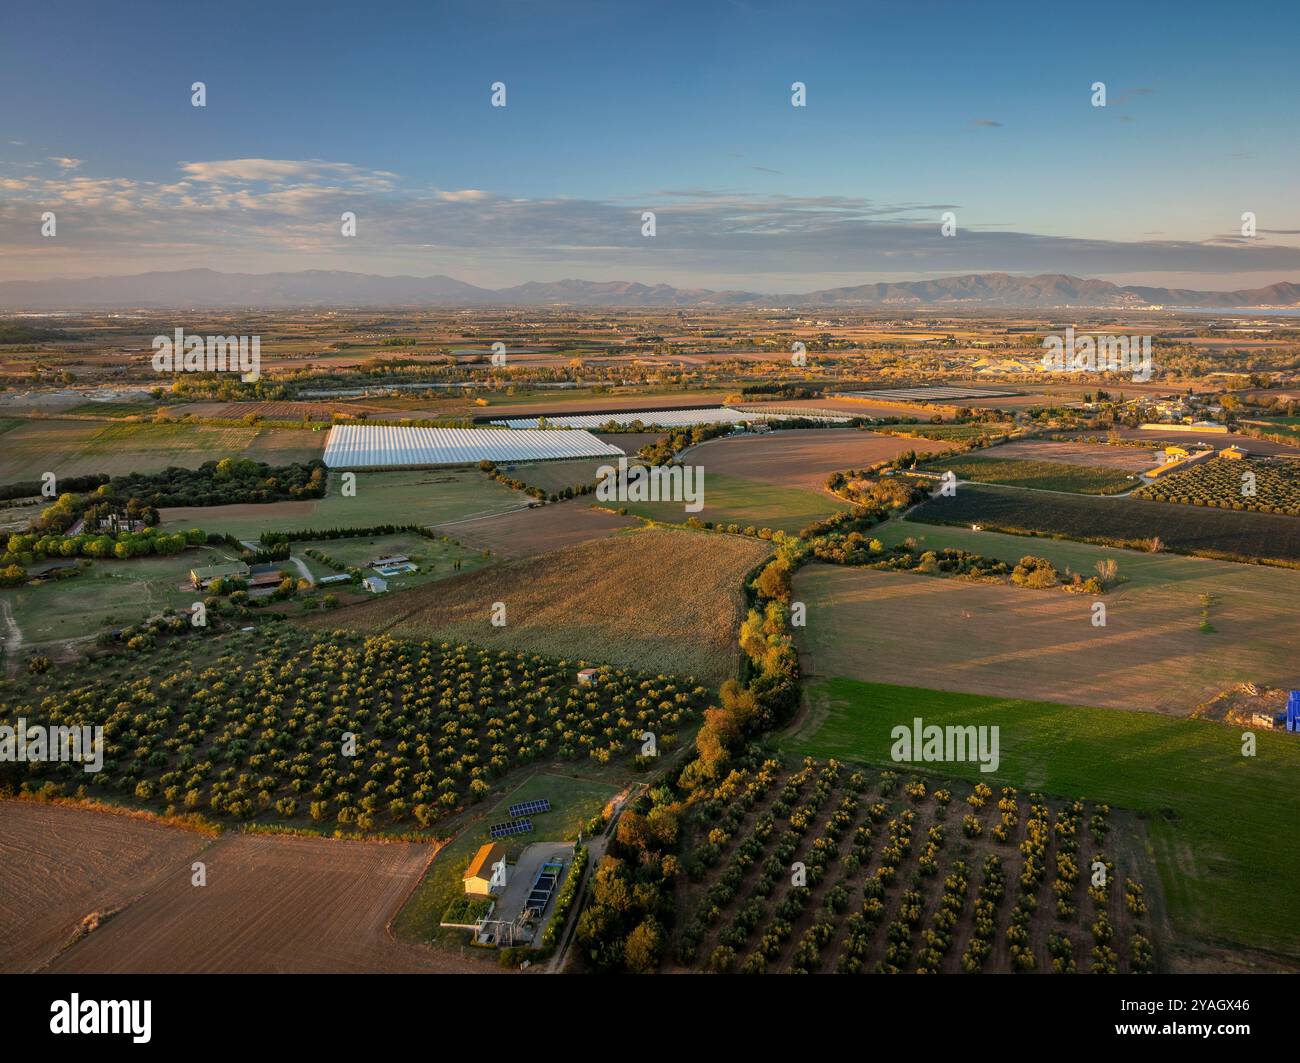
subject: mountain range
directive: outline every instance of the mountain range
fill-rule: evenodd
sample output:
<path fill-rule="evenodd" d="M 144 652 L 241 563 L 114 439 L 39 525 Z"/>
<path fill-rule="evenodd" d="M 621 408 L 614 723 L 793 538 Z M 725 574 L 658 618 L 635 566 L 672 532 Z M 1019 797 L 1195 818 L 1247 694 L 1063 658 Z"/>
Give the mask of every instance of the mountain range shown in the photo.
<path fill-rule="evenodd" d="M 253 274 L 193 269 L 122 276 L 0 282 L 0 310 L 43 310 L 200 308 L 379 307 L 441 306 L 667 308 L 744 308 L 767 307 L 923 309 L 928 308 L 1016 309 L 1077 308 L 1141 308 L 1155 305 L 1227 308 L 1300 306 L 1300 284 L 1283 282 L 1256 289 L 1218 291 L 1118 285 L 1105 281 L 1058 274 L 1019 276 L 1003 273 L 982 273 L 919 281 L 885 282 L 819 290 L 800 294 L 766 294 L 614 281 L 561 280 L 494 289 L 475 286 L 444 275 L 415 277 L 318 270 Z"/>

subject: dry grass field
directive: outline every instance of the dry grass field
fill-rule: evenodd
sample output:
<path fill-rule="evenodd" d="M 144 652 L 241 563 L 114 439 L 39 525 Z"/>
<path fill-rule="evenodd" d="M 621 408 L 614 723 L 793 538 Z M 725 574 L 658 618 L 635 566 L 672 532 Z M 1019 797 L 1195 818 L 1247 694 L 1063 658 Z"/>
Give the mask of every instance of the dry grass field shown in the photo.
<path fill-rule="evenodd" d="M 1058 442 L 1049 440 L 1029 439 L 1005 443 L 984 452 L 988 457 L 1002 459 L 1022 459 L 1067 464 L 1093 466 L 1118 469 L 1127 472 L 1143 472 L 1153 466 L 1152 453 L 1156 448 L 1154 441 L 1151 450 L 1100 444 Z"/>
<path fill-rule="evenodd" d="M 60 973 L 430 973 L 493 969 L 488 965 L 397 941 L 388 934 L 387 924 L 421 876 L 434 849 L 427 845 L 339 841 L 331 839 L 250 834 L 225 834 L 202 854 L 208 884 L 194 887 L 189 862 L 179 860 L 153 890 L 63 954 L 49 968 Z"/>
<path fill-rule="evenodd" d="M 644 529 L 581 544 L 534 557 L 506 562 L 393 597 L 381 598 L 303 621 L 311 628 L 341 628 L 408 638 L 458 640 L 494 649 L 508 649 L 717 681 L 733 676 L 737 663 L 736 629 L 742 617 L 741 583 L 747 573 L 772 552 L 768 543 L 739 537 L 666 529 Z M 495 602 L 505 603 L 505 626 L 491 624 Z M 664 578 L 672 572 L 691 574 L 688 581 Z"/>
<path fill-rule="evenodd" d="M 682 461 L 704 466 L 707 475 L 715 473 L 769 484 L 823 491 L 827 478 L 834 472 L 863 467 L 891 459 L 910 450 L 921 452 L 947 450 L 947 444 L 941 442 L 882 435 L 851 429 L 776 431 L 762 436 L 721 437 L 701 444 L 687 451 Z"/>
<path fill-rule="evenodd" d="M 814 565 L 798 572 L 794 597 L 807 603 L 808 627 L 801 645 L 806 673 L 813 677 L 844 677 L 872 682 L 908 684 L 943 690 L 1186 715 L 1211 696 L 1239 682 L 1294 687 L 1298 678 L 1294 648 L 1300 641 L 1300 620 L 1291 604 L 1300 585 L 1300 574 L 1206 561 L 1173 558 L 1168 580 L 1123 585 L 1105 596 L 1106 626 L 1092 626 L 1092 596 L 930 576 Z M 1202 631 L 1202 594 L 1213 595 L 1208 617 L 1212 631 Z M 1127 555 L 1114 550 L 1122 575 Z M 1025 541 L 1024 553 L 1034 553 L 1035 543 Z"/>
<path fill-rule="evenodd" d="M 0 800 L 0 972 L 34 971 L 67 945 L 87 915 L 115 912 L 171 874 L 178 874 L 211 841 L 206 835 L 167 826 L 143 817 L 25 801 Z"/>
<path fill-rule="evenodd" d="M 581 498 L 548 505 L 523 509 L 437 526 L 435 530 L 448 535 L 467 546 L 486 550 L 503 557 L 521 557 L 550 551 L 610 535 L 623 528 L 638 524 L 636 519 L 591 507 L 591 498 Z"/>

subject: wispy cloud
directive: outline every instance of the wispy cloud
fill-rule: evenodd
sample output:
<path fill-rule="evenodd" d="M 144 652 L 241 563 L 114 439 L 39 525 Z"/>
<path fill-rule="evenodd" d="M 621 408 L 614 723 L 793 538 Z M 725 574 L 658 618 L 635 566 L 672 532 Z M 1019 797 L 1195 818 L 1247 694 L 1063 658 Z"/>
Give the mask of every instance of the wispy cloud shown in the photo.
<path fill-rule="evenodd" d="M 953 239 L 941 236 L 941 214 L 948 209 L 967 215 L 958 203 L 888 203 L 855 196 L 799 196 L 694 188 L 664 189 L 633 199 L 522 198 L 480 188 L 446 189 L 346 163 L 317 160 L 236 159 L 181 162 L 174 182 L 95 176 L 68 167 L 58 176 L 25 174 L 0 181 L 0 261 L 10 278 L 40 271 L 113 272 L 203 264 L 255 270 L 273 260 L 276 268 L 366 268 L 460 273 L 539 272 L 636 276 L 651 270 L 663 275 L 806 275 L 810 289 L 824 275 L 999 271 L 1107 274 L 1163 271 L 1222 273 L 1300 269 L 1293 229 L 1265 230 L 1253 241 L 1225 233 L 1202 240 L 1162 240 L 1136 228 L 1131 241 L 1040 235 L 967 219 Z M 31 219 L 48 208 L 59 212 L 58 242 L 42 239 Z M 641 236 L 641 211 L 657 212 L 656 237 Z M 341 212 L 357 214 L 356 238 L 340 235 Z"/>

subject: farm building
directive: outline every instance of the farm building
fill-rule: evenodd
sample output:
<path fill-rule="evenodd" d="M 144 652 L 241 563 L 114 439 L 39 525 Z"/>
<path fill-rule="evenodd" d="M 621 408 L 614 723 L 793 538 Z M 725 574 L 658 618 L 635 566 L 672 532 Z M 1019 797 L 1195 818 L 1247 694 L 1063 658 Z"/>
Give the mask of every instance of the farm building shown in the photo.
<path fill-rule="evenodd" d="M 250 574 L 249 566 L 241 562 L 230 562 L 192 568 L 189 574 L 191 582 L 196 589 L 206 589 L 214 580 L 232 578 L 246 581 Z"/>
<path fill-rule="evenodd" d="M 597 669 L 593 668 L 583 668 L 577 674 L 577 680 L 579 685 L 585 685 L 590 686 L 596 683 L 598 675 Z"/>
<path fill-rule="evenodd" d="M 387 581 L 378 576 L 371 576 L 363 579 L 362 584 L 363 588 L 371 593 L 378 594 L 387 592 L 388 588 Z"/>
<path fill-rule="evenodd" d="M 1243 448 L 1234 444 L 1220 451 L 1219 457 L 1229 460 L 1243 460 L 1248 456 L 1248 452 Z"/>
<path fill-rule="evenodd" d="M 791 415 L 748 410 L 740 411 L 721 406 L 709 408 L 641 411 L 548 417 L 544 419 L 547 425 L 578 429 L 598 429 L 612 422 L 623 427 L 637 423 L 667 427 L 689 427 L 719 424 L 736 425 L 757 420 L 781 420 Z M 536 429 L 542 418 L 524 417 L 491 422 L 515 430 Z M 817 413 L 818 418 L 836 422 L 848 420 L 845 416 L 828 413 Z"/>
<path fill-rule="evenodd" d="M 463 882 L 465 893 L 478 896 L 489 896 L 499 887 L 505 885 L 506 876 L 501 874 L 497 885 L 494 889 L 493 880 L 495 865 L 504 864 L 506 852 L 505 847 L 499 843 L 488 843 L 481 846 L 472 859 L 463 877 Z"/>
<path fill-rule="evenodd" d="M 1165 456 L 1167 460 L 1179 460 L 1187 458 L 1191 452 L 1188 449 L 1180 445 L 1170 445 L 1165 448 Z"/>
<path fill-rule="evenodd" d="M 499 462 L 570 459 L 603 456 L 623 456 L 622 450 L 584 431 L 510 431 L 488 428 L 470 429 L 418 428 L 357 425 L 336 425 L 330 430 L 323 457 L 326 467 L 348 469 L 410 467 L 471 464 L 484 460 Z"/>

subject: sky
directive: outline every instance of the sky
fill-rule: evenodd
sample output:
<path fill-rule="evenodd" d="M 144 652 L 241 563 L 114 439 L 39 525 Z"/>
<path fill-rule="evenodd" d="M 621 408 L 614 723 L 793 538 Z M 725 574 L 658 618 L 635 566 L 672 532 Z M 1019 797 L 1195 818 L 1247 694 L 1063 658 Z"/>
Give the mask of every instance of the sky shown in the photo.
<path fill-rule="evenodd" d="M 0 281 L 206 267 L 235 272 L 318 269 L 450 277 L 489 287 L 572 277 L 778 293 L 976 272 L 1067 273 L 1116 281 L 1218 290 L 1300 279 L 1298 4 L 1238 2 L 1020 4 L 628 0 L 314 3 L 7 0 L 0 42 Z M 192 106 L 192 83 L 205 83 L 206 107 Z M 806 85 L 806 107 L 791 106 L 793 83 Z M 342 212 L 356 214 L 356 236 L 342 235 Z M 492 107 L 492 84 L 505 83 L 505 107 Z M 1105 83 L 1106 107 L 1093 106 L 1095 82 Z M 1255 236 L 1242 236 L 1244 212 L 1255 215 Z M 654 212 L 654 236 L 643 235 L 643 212 Z M 945 211 L 955 215 L 955 234 L 941 233 Z M 45 213 L 54 213 L 55 235 L 42 235 Z"/>

